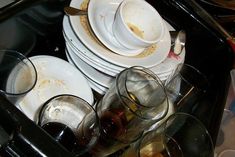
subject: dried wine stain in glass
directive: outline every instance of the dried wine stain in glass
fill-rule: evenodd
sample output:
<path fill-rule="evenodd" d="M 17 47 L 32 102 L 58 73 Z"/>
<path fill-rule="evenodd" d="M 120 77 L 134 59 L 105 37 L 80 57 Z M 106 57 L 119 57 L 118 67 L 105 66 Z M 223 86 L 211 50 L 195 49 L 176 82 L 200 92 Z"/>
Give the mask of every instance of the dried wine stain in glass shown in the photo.
<path fill-rule="evenodd" d="M 124 133 L 126 132 L 125 127 L 126 123 L 127 125 L 127 120 L 124 112 L 120 109 L 113 109 L 111 110 L 107 110 L 102 112 L 102 114 L 100 118 L 100 122 L 102 130 L 105 134 L 113 138 L 116 138 L 120 136 Z"/>

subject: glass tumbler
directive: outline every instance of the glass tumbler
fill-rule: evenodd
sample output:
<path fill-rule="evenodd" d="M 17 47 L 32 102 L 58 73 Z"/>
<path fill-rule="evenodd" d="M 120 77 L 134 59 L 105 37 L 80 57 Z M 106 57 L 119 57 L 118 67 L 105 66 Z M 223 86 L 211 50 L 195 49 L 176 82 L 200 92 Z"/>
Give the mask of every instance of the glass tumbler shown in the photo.
<path fill-rule="evenodd" d="M 145 68 L 141 67 L 131 67 L 124 70 L 118 74 L 115 81 L 111 86 L 102 99 L 96 106 L 96 110 L 99 118 L 99 122 L 101 135 L 100 139 L 103 139 L 94 147 L 93 152 L 94 156 L 106 156 L 113 153 L 127 145 L 136 140 L 140 137 L 144 130 L 148 129 L 152 124 L 158 122 L 166 116 L 168 109 L 168 101 L 165 89 L 159 78 L 149 70 Z"/>
<path fill-rule="evenodd" d="M 170 78 L 165 84 L 169 100 L 173 105 L 175 110 L 177 111 L 188 112 L 192 109 L 194 104 L 198 102 L 204 95 L 205 94 L 209 84 L 209 82 L 204 74 L 199 71 L 199 70 L 192 66 L 187 64 L 179 64 L 173 74 Z"/>
<path fill-rule="evenodd" d="M 98 136 L 99 136 L 99 132 L 98 121 L 96 112 L 91 105 L 81 98 L 73 95 L 64 94 L 62 95 L 58 95 L 50 99 L 44 104 L 40 110 L 38 117 L 38 125 L 40 126 L 48 133 L 59 143 L 63 145 L 68 150 L 72 152 L 77 156 L 81 156 L 86 154 L 92 145 L 94 145 Z"/>
<path fill-rule="evenodd" d="M 0 50 L 0 83 L 1 81 L 0 88 L 0 94 L 7 98 L 10 102 L 16 105 L 30 90 L 32 90 L 35 85 L 37 81 L 37 73 L 34 65 L 33 64 L 27 57 L 20 53 L 16 51 L 12 50 Z"/>
<path fill-rule="evenodd" d="M 137 141 L 131 144 L 129 148 L 125 150 L 121 157 L 214 157 L 214 145 L 212 141 L 211 137 L 209 133 L 203 124 L 195 117 L 186 113 L 179 112 L 174 114 L 173 114 L 164 122 L 162 126 L 146 133 Z"/>

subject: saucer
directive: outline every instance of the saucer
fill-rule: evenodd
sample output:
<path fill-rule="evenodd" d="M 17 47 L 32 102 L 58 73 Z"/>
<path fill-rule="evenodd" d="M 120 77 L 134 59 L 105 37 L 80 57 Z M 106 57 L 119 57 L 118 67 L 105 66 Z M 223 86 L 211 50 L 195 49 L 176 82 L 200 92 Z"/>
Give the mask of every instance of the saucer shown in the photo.
<path fill-rule="evenodd" d="M 94 35 L 92 32 L 88 22 L 87 16 L 69 16 L 70 21 L 73 29 L 76 35 L 87 48 L 95 54 L 101 58 L 118 66 L 124 67 L 124 68 L 133 66 L 134 65 L 142 66 L 147 68 L 152 67 L 159 64 L 166 59 L 167 56 L 170 49 L 171 42 L 170 35 L 170 34 L 167 28 L 165 29 L 164 36 L 157 44 L 152 46 L 152 47 L 147 48 L 145 51 L 138 55 L 133 57 L 130 57 L 119 55 L 113 52 L 102 45 Z M 86 10 L 88 4 L 88 0 L 82 1 L 84 0 L 72 0 L 70 4 L 70 6 L 71 6 Z M 110 0 L 111 2 L 118 4 L 116 0 Z"/>
<path fill-rule="evenodd" d="M 116 11 L 119 5 L 122 1 L 123 0 L 115 0 L 115 4 L 113 0 L 90 0 L 89 4 L 88 5 L 88 17 L 89 23 L 92 29 L 92 30 L 101 43 L 104 44 L 107 48 L 116 53 L 125 56 L 133 56 L 137 55 L 142 52 L 144 48 L 138 50 L 134 50 L 128 49 L 122 46 L 116 39 L 113 34 L 112 29 L 112 25 L 114 20 L 115 14 Z"/>
<path fill-rule="evenodd" d="M 19 103 L 19 109 L 30 119 L 35 121 L 37 118 L 38 111 L 42 104 L 46 102 L 50 98 L 57 95 L 62 94 L 70 94 L 75 95 L 82 98 L 88 102 L 89 104 L 93 104 L 94 99 L 92 91 L 86 79 L 82 73 L 73 66 L 64 60 L 56 57 L 43 55 L 36 56 L 30 57 L 30 59 L 36 67 L 38 78 L 37 82 L 35 86 Z"/>

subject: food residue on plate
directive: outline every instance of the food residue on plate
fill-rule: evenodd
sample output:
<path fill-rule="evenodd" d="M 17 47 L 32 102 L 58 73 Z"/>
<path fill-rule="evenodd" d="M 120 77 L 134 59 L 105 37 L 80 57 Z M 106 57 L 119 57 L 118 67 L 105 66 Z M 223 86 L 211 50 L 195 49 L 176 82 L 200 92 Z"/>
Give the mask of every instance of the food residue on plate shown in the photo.
<path fill-rule="evenodd" d="M 98 44 L 105 49 L 109 49 L 105 47 L 96 37 L 92 31 L 89 24 L 88 17 L 86 16 L 80 16 L 80 22 L 82 26 L 90 38 Z M 155 52 L 157 48 L 157 44 L 153 44 L 155 45 L 152 45 L 147 48 L 142 52 L 138 55 L 134 56 L 129 56 L 131 59 L 131 57 L 136 58 L 142 58 L 147 57 Z M 85 0 L 81 3 L 80 8 L 82 10 L 87 10 L 88 6 L 89 0 Z"/>
<path fill-rule="evenodd" d="M 127 23 L 128 26 L 133 33 L 139 37 L 143 39 L 144 37 L 144 31 L 143 31 L 138 27 L 135 25 L 131 23 Z"/>

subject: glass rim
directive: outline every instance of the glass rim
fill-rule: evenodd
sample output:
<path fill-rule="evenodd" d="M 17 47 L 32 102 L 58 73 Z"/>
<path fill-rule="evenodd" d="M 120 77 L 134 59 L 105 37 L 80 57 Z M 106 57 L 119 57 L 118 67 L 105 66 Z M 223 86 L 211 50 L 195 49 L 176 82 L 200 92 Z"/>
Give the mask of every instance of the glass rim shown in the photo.
<path fill-rule="evenodd" d="M 94 125 L 98 125 L 98 130 L 95 130 L 95 136 L 100 136 L 99 123 L 98 115 L 94 107 L 84 99 L 76 95 L 70 94 L 58 94 L 60 95 L 56 95 L 50 98 L 44 103 L 43 104 L 39 110 L 38 116 L 37 117 L 36 124 L 42 127 L 42 121 L 41 121 L 43 114 L 45 110 L 45 108 L 46 110 L 49 104 L 50 106 L 50 102 L 55 101 L 61 98 L 63 100 L 69 99 L 73 98 L 75 100 L 82 101 L 82 104 L 86 106 L 91 112 L 88 113 L 94 113 L 95 122 L 96 124 Z M 83 155 L 84 154 L 88 151 L 90 150 L 94 143 L 93 143 L 90 141 L 86 147 L 82 150 L 78 152 L 76 152 L 77 154 L 75 156 Z M 85 118 L 87 115 L 86 113 L 78 124 L 76 128 L 74 128 L 75 130 L 75 132 L 74 132 L 73 128 L 70 128 L 71 127 L 67 124 L 64 124 L 65 123 L 61 122 L 62 123 L 71 129 L 73 132 L 76 137 L 75 133 L 77 129 L 78 129 L 79 126 L 81 126 L 84 120 L 84 116 Z M 76 102 L 75 104 L 72 104 L 77 106 Z M 67 99 L 64 99 L 62 98 L 66 98 Z"/>
<path fill-rule="evenodd" d="M 118 85 L 118 81 L 116 80 L 119 80 L 120 76 L 125 73 L 129 70 L 131 69 L 140 70 L 142 72 L 147 74 L 152 77 L 155 83 L 156 81 L 156 84 L 160 85 L 164 92 L 167 97 L 167 93 L 165 87 L 160 79 L 157 75 L 147 68 L 140 66 L 133 66 L 131 67 L 124 69 L 126 70 L 121 71 L 119 75 L 117 75 L 117 77 L 115 81 L 116 87 L 120 87 Z M 133 100 L 129 92 L 128 91 L 126 84 L 125 85 L 125 91 L 127 91 L 128 95 L 128 97 L 133 103 L 137 105 L 142 107 L 149 108 L 154 107 L 154 105 L 152 106 L 146 106 L 139 103 L 135 101 L 132 101 Z M 116 88 L 117 91 L 116 91 L 120 100 L 122 100 L 121 96 L 122 94 L 120 92 L 119 88 Z M 129 108 L 128 105 L 127 105 L 123 102 L 128 108 Z M 126 74 L 125 77 L 126 79 Z"/>
<path fill-rule="evenodd" d="M 174 73 L 177 71 L 181 71 L 181 68 L 184 67 L 190 68 L 192 70 L 200 75 L 203 79 L 206 84 L 209 84 L 209 81 L 205 74 L 203 73 L 198 69 L 192 65 L 185 63 L 180 63 L 174 71 Z M 199 90 L 203 90 L 202 91 L 206 90 L 207 87 L 203 88 L 202 88 L 199 86 L 198 85 L 196 86 L 186 79 L 185 76 L 184 76 L 179 72 L 178 74 L 181 76 L 182 80 L 183 80 L 194 87 L 195 88 Z M 173 74 L 173 78 L 175 75 L 176 74 Z"/>
<path fill-rule="evenodd" d="M 151 118 L 152 120 L 157 121 L 158 121 L 164 118 L 168 112 L 169 108 L 169 102 L 167 94 L 165 87 L 162 82 L 157 75 L 147 68 L 140 66 L 134 66 L 129 68 L 128 68 L 124 70 L 117 76 L 117 80 L 118 80 L 121 74 L 126 72 L 128 70 L 132 69 L 139 70 L 144 73 L 145 73 L 153 79 L 155 83 L 159 85 L 163 90 L 166 96 L 164 100 L 165 101 L 167 101 L 167 106 L 162 116 L 158 118 L 154 117 Z M 131 112 L 135 115 L 144 120 L 149 120 L 149 118 L 141 116 L 135 112 L 131 109 L 130 108 L 124 101 L 122 101 L 121 94 L 119 88 L 116 88 L 118 97 L 122 102 L 125 106 L 126 107 L 128 108 L 130 112 Z M 155 105 L 147 106 L 141 104 L 135 101 L 134 101 L 129 92 L 126 93 L 128 93 L 128 97 L 127 98 L 134 104 L 138 106 L 140 106 L 144 108 L 150 108 L 155 107 Z M 125 91 L 128 91 L 126 84 L 125 85 Z M 118 81 L 116 81 L 116 86 L 119 87 L 118 85 Z M 125 77 L 126 79 L 126 74 Z"/>
<path fill-rule="evenodd" d="M 172 138 L 166 132 L 166 126 L 169 120 L 174 120 L 175 117 L 180 116 L 184 116 L 188 118 L 192 119 L 197 122 L 200 128 L 204 130 L 205 130 L 205 134 L 209 140 L 211 148 L 215 149 L 214 148 L 214 143 L 211 136 L 209 132 L 205 126 L 196 116 L 183 112 L 175 112 L 166 119 L 165 122 L 158 127 L 152 130 L 148 131 L 144 134 L 143 135 L 139 140 L 139 141 L 135 147 L 137 148 L 138 152 L 137 151 L 138 157 L 141 157 L 140 152 L 141 151 L 140 147 L 142 146 L 142 142 L 145 138 L 146 137 L 150 134 L 155 132 L 161 136 L 162 136 L 163 140 L 163 145 L 166 145 L 166 137 L 168 138 Z M 168 153 L 169 153 L 167 149 L 167 146 L 166 149 Z M 180 151 L 182 152 L 182 148 Z M 174 139 L 173 137 L 172 139 Z"/>
<path fill-rule="evenodd" d="M 202 121 L 195 116 L 191 114 L 184 112 L 176 112 L 172 114 L 165 120 L 165 121 L 162 125 L 166 124 L 169 120 L 174 118 L 178 116 L 183 116 L 188 117 L 196 121 L 196 123 L 197 121 L 199 125 L 202 126 L 203 130 L 204 129 L 209 133 L 207 130 L 206 126 L 204 125 Z"/>
<path fill-rule="evenodd" d="M 210 134 L 208 130 L 201 120 L 199 119 L 195 116 L 191 114 L 183 112 L 176 112 L 174 113 L 167 118 L 163 124 L 158 127 L 159 128 L 163 127 L 163 131 L 165 135 L 167 135 L 166 132 L 166 128 L 167 124 L 169 121 L 170 120 L 174 120 L 174 118 L 176 118 L 178 116 L 182 116 L 192 119 L 197 122 L 197 123 L 201 129 L 205 130 L 205 133 L 208 137 L 210 141 L 211 146 L 214 148 L 214 143 Z"/>
<path fill-rule="evenodd" d="M 163 84 L 163 83 L 157 75 L 147 68 L 140 66 L 133 66 L 128 68 L 127 68 L 120 73 L 117 77 L 115 81 L 116 87 L 116 92 L 118 96 L 118 97 L 121 101 L 129 110 L 131 112 L 135 115 L 139 117 L 140 119 L 145 120 L 149 120 L 150 118 L 141 116 L 135 112 L 123 101 L 121 97 L 123 95 L 120 92 L 118 82 L 119 79 L 122 74 L 125 74 L 125 78 L 127 77 L 125 73 L 129 70 L 132 69 L 136 70 L 140 70 L 141 72 L 145 73 L 153 79 L 155 83 L 159 85 L 162 89 L 166 97 L 165 97 L 164 101 L 167 101 L 167 106 L 163 114 L 163 115 L 158 118 L 156 118 L 157 116 L 151 118 L 154 121 L 158 121 L 162 119 L 167 115 L 169 108 L 169 102 L 166 90 L 164 85 Z M 147 106 L 141 104 L 135 101 L 133 101 L 133 99 L 128 91 L 126 84 L 125 85 L 125 91 L 127 91 L 128 95 L 128 97 L 127 98 L 134 104 L 138 106 L 140 106 L 146 108 L 150 108 L 155 107 L 155 105 Z"/>
<path fill-rule="evenodd" d="M 92 110 L 93 113 L 94 111 L 96 119 L 98 120 L 98 115 L 96 111 L 92 105 L 87 102 L 87 101 L 80 97 L 72 94 L 60 94 L 55 96 L 54 96 L 50 98 L 45 102 L 43 104 L 40 108 L 37 118 L 36 124 L 37 123 L 40 127 L 41 125 L 41 117 L 43 114 L 43 112 L 50 103 L 51 102 L 57 100 L 57 98 L 61 98 L 66 97 L 64 98 L 68 97 L 67 98 L 69 97 L 71 98 L 71 97 L 76 99 L 79 100 L 80 100 L 85 103 L 87 107 Z"/>
<path fill-rule="evenodd" d="M 25 58 L 27 62 L 28 61 L 33 68 L 33 70 L 35 74 L 35 79 L 33 85 L 32 83 L 32 87 L 31 87 L 25 91 L 24 91 L 20 93 L 10 93 L 5 91 L 1 89 L 0 88 L 0 93 L 7 96 L 16 96 L 23 95 L 27 93 L 32 90 L 35 86 L 37 82 L 38 76 L 36 68 L 32 61 L 27 57 L 21 53 L 15 50 L 0 50 L 0 54 L 2 52 L 10 52 L 12 54 L 17 54 L 20 58 L 20 59 L 22 62 Z M 10 56 L 12 56 L 11 54 Z"/>

